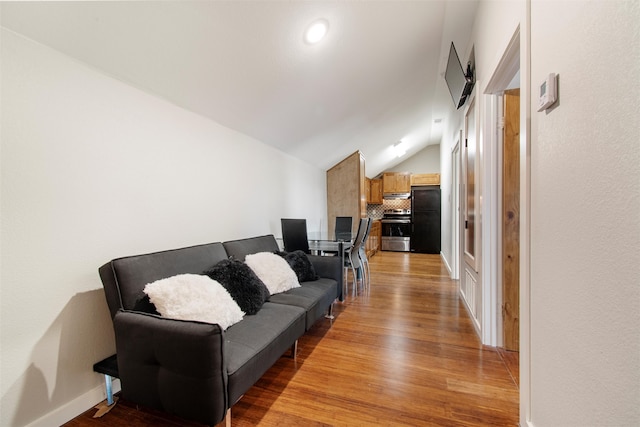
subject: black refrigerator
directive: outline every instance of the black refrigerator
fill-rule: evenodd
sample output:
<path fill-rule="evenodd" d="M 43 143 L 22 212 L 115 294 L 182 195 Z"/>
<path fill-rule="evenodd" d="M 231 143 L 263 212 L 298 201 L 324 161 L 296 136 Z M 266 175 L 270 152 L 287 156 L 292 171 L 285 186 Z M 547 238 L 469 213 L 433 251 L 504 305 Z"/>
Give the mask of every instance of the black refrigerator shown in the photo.
<path fill-rule="evenodd" d="M 434 254 L 439 254 L 441 250 L 441 194 L 439 186 L 425 186 L 423 187 L 412 187 L 411 192 L 411 212 L 412 230 L 410 240 L 410 250 L 414 252 Z"/>

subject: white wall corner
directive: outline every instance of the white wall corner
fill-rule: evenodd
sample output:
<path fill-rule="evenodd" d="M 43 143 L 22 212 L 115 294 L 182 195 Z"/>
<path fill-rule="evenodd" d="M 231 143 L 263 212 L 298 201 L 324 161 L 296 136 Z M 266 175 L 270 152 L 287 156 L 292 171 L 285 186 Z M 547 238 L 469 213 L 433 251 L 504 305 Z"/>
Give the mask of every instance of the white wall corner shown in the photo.
<path fill-rule="evenodd" d="M 63 405 L 46 414 L 40 418 L 28 424 L 26 427 L 48 427 L 56 425 L 61 425 L 82 414 L 96 405 L 106 399 L 106 394 L 105 385 L 101 384 Z M 122 391 L 119 379 L 114 379 L 112 385 L 112 390 L 114 394 Z"/>
<path fill-rule="evenodd" d="M 450 277 L 452 276 L 452 269 L 449 263 L 446 258 L 445 254 L 441 251 L 440 254 L 442 260 L 446 267 Z"/>

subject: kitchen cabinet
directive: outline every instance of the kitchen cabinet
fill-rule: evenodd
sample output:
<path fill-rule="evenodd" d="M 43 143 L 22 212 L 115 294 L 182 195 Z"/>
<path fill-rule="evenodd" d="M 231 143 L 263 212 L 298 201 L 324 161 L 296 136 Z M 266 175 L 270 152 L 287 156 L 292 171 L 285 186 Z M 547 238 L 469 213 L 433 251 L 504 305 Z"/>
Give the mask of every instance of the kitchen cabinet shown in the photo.
<path fill-rule="evenodd" d="M 382 179 L 368 179 L 367 198 L 367 203 L 372 204 L 383 204 L 383 186 Z"/>
<path fill-rule="evenodd" d="M 409 193 L 411 189 L 411 174 L 408 172 L 384 172 L 383 175 L 383 193 Z"/>
<path fill-rule="evenodd" d="M 371 228 L 370 233 L 365 246 L 367 257 L 371 257 L 379 251 L 381 247 L 381 233 L 382 229 L 380 220 L 373 220 Z"/>
<path fill-rule="evenodd" d="M 365 171 L 365 161 L 364 157 L 360 151 L 355 152 L 328 170 L 326 175 L 327 187 L 327 205 L 328 231 L 330 235 L 334 235 L 336 216 L 352 216 L 354 224 L 358 224 L 358 219 L 366 217 L 367 213 L 366 180 Z"/>
<path fill-rule="evenodd" d="M 429 186 L 433 185 L 440 186 L 440 173 L 432 173 L 430 174 L 411 174 L 411 186 Z"/>

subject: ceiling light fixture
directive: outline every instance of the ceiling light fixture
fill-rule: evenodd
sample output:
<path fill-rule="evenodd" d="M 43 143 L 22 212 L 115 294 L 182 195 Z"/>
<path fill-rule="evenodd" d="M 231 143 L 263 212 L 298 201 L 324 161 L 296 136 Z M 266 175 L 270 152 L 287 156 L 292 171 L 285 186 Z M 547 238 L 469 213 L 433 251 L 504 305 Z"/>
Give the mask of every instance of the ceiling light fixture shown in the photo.
<path fill-rule="evenodd" d="M 397 157 L 400 157 L 406 154 L 407 146 L 406 148 L 406 143 L 405 143 L 401 140 L 392 146 L 394 152 Z"/>
<path fill-rule="evenodd" d="M 324 19 L 319 19 L 310 25 L 306 31 L 304 37 L 306 42 L 310 44 L 315 44 L 319 42 L 326 35 L 328 31 L 329 25 L 328 21 Z"/>

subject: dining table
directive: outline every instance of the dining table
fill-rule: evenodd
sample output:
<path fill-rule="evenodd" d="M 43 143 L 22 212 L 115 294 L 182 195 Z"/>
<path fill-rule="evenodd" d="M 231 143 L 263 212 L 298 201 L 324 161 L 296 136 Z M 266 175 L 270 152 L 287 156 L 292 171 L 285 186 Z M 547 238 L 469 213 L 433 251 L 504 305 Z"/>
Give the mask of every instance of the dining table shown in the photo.
<path fill-rule="evenodd" d="M 343 267 L 343 288 L 347 278 L 345 266 L 345 253 L 352 247 L 354 236 L 350 233 L 343 233 L 336 235 L 332 233 L 318 231 L 314 232 L 307 232 L 307 238 L 311 253 L 318 255 L 324 255 L 339 256 Z M 344 302 L 344 289 L 339 289 L 339 300 Z"/>
<path fill-rule="evenodd" d="M 330 234 L 326 232 L 308 232 L 307 237 L 309 245 L 309 249 L 316 254 L 322 255 L 324 252 L 333 253 L 337 252 L 342 254 L 352 246 L 353 237 L 350 233 L 342 235 L 336 236 L 334 234 Z"/>

